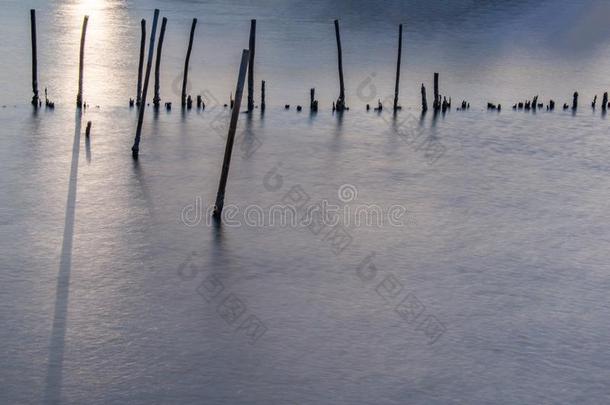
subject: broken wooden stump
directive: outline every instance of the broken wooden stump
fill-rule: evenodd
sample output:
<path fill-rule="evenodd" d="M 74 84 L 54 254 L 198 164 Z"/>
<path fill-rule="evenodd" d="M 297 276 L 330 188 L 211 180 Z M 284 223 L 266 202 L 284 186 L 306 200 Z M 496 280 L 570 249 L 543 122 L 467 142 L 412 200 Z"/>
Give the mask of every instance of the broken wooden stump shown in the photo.
<path fill-rule="evenodd" d="M 203 104 L 203 101 L 201 95 L 197 95 L 196 100 L 197 109 L 201 109 Z"/>
<path fill-rule="evenodd" d="M 597 95 L 595 95 L 593 101 L 591 105 L 592 105 L 592 109 L 595 109 L 596 107 L 597 99 Z"/>
<path fill-rule="evenodd" d="M 230 165 L 231 157 L 241 102 L 246 72 L 248 65 L 249 50 L 243 49 L 236 90 L 236 105 L 232 112 L 228 135 L 226 145 L 222 168 L 213 216 L 219 220 L 223 210 L 226 186 Z"/>
<path fill-rule="evenodd" d="M 422 82 L 421 89 L 421 96 L 422 108 L 422 112 L 426 112 L 428 109 L 427 99 L 426 94 L 426 89 L 423 83 Z"/>
<path fill-rule="evenodd" d="M 153 98 L 153 106 L 158 109 L 161 101 L 160 94 L 160 67 L 162 51 L 163 44 L 164 38 L 167 22 L 167 18 L 163 16 L 157 51 L 156 57 L 155 72 L 154 97 Z"/>
<path fill-rule="evenodd" d="M 578 96 L 579 96 L 578 92 L 574 92 L 573 96 L 572 109 L 572 110 L 576 111 L 578 106 Z"/>
<path fill-rule="evenodd" d="M 88 21 L 89 17 L 85 14 L 82 27 L 80 47 L 79 62 L 79 77 L 77 99 L 76 104 L 78 109 L 83 106 L 82 98 L 83 92 L 83 82 L 84 54 L 85 40 Z"/>
<path fill-rule="evenodd" d="M 90 134 L 92 123 L 91 121 L 88 121 L 86 127 L 86 134 L 85 132 L 86 138 L 88 138 L 90 137 Z"/>
<path fill-rule="evenodd" d="M 141 133 L 143 122 L 144 113 L 146 105 L 146 99 L 153 57 L 157 22 L 158 22 L 159 10 L 155 8 L 148 53 L 148 57 L 146 70 L 142 92 L 142 99 L 139 108 L 138 120 L 135 139 L 132 148 L 132 158 L 137 159 L 139 155 L 139 145 L 141 137 Z"/>
<path fill-rule="evenodd" d="M 439 73 L 434 72 L 434 95 L 433 110 L 438 111 L 441 107 L 440 97 L 439 92 Z"/>
<path fill-rule="evenodd" d="M 605 110 L 607 109 L 608 105 L 608 92 L 606 92 L 603 94 L 602 105 L 602 109 Z"/>
<path fill-rule="evenodd" d="M 315 88 L 311 88 L 310 91 L 310 111 L 315 112 L 319 111 L 318 110 L 318 102 L 319 101 L 315 100 Z"/>

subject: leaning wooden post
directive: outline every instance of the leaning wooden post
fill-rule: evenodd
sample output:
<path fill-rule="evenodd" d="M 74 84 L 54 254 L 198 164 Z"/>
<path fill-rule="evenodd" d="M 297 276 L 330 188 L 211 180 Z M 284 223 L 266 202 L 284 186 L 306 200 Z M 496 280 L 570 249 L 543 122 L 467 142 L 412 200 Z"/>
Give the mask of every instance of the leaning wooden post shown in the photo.
<path fill-rule="evenodd" d="M 253 111 L 254 107 L 254 66 L 255 48 L 256 26 L 256 20 L 252 18 L 251 23 L 249 43 L 249 55 L 248 78 L 248 89 L 247 104 L 248 112 Z"/>
<path fill-rule="evenodd" d="M 159 9 L 155 9 L 152 28 L 149 45 L 147 65 L 142 92 L 142 99 L 139 108 L 138 120 L 136 134 L 132 148 L 132 156 L 134 159 L 138 159 L 139 150 L 139 146 L 143 121 L 145 106 L 146 108 L 146 100 L 149 81 L 153 57 L 156 31 L 159 13 Z"/>
<path fill-rule="evenodd" d="M 334 20 L 336 38 L 338 51 L 338 66 L 340 82 L 340 93 L 338 101 L 337 99 L 336 107 L 337 111 L 343 111 L 345 107 L 345 93 L 343 72 L 342 57 L 342 51 L 340 34 L 339 27 L 339 20 Z"/>
<path fill-rule="evenodd" d="M 154 91 L 153 104 L 155 108 L 159 108 L 160 98 L 160 66 L 162 50 L 165 31 L 167 22 L 167 18 L 163 17 L 157 50 L 155 69 L 155 78 Z"/>
<path fill-rule="evenodd" d="M 398 54 L 397 62 L 396 81 L 395 85 L 394 106 L 394 111 L 398 111 L 398 98 L 399 92 L 400 70 L 401 62 L 402 40 L 402 36 L 403 28 L 401 23 L 399 26 L 399 31 Z"/>
<path fill-rule="evenodd" d="M 221 175 L 213 216 L 217 218 L 221 216 L 224 204 L 224 199 L 226 186 L 229 170 L 232 151 L 240 108 L 241 103 L 246 72 L 249 64 L 248 60 L 249 56 L 249 50 L 244 49 L 242 53 L 241 63 L 238 78 L 235 95 L 235 104 L 232 112 L 228 135 L 225 151 Z"/>
<path fill-rule="evenodd" d="M 141 102 L 142 90 L 142 83 L 143 69 L 145 48 L 146 36 L 146 20 L 142 18 L 141 23 L 141 34 L 140 51 L 139 58 L 138 77 L 137 88 L 136 105 L 139 106 Z"/>
<path fill-rule="evenodd" d="M 265 83 L 264 79 L 261 83 L 261 110 L 263 113 L 266 107 L 265 94 Z"/>
<path fill-rule="evenodd" d="M 85 15 L 84 18 L 82 28 L 80 47 L 79 66 L 79 77 L 78 88 L 77 99 L 76 103 L 78 108 L 81 108 L 83 103 L 82 102 L 83 75 L 84 53 L 85 40 L 88 21 L 89 16 Z"/>
<path fill-rule="evenodd" d="M 435 111 L 439 109 L 440 109 L 439 92 L 439 73 L 434 73 L 434 98 L 433 107 Z"/>
<path fill-rule="evenodd" d="M 192 23 L 188 48 L 185 63 L 183 82 L 182 86 L 181 105 L 183 109 L 186 105 L 186 98 L 187 98 L 186 94 L 188 75 L 189 64 L 192 48 L 194 36 L 195 29 L 197 24 L 197 18 L 194 18 Z"/>
<path fill-rule="evenodd" d="M 30 12 L 31 26 L 31 33 L 32 55 L 32 81 L 33 97 L 31 102 L 34 107 L 38 109 L 39 103 L 38 89 L 37 70 L 37 44 L 36 23 L 36 19 L 35 10 L 31 8 Z"/>

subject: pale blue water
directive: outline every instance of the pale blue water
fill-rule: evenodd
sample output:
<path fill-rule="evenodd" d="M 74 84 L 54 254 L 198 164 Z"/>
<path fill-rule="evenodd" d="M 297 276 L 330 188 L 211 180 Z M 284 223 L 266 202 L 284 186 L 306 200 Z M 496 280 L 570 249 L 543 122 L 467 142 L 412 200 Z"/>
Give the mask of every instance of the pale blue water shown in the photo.
<path fill-rule="evenodd" d="M 609 6 L 601 2 L 418 2 L 301 2 L 91 1 L 76 2 L 6 1 L 0 19 L 0 106 L 0 242 L 0 403 L 409 404 L 413 403 L 598 404 L 610 401 L 609 312 L 610 262 L 608 205 L 610 144 L 607 118 L 588 106 L 594 96 L 609 90 Z M 346 226 L 351 243 L 342 251 L 326 233 L 286 227 L 243 227 L 185 226 L 181 211 L 200 197 L 204 211 L 215 199 L 230 113 L 222 108 L 180 113 L 178 89 L 191 17 L 200 18 L 192 58 L 191 89 L 225 103 L 234 88 L 241 49 L 247 47 L 249 18 L 257 18 L 256 80 L 267 80 L 267 112 L 241 116 L 227 192 L 227 204 L 269 206 L 282 202 L 297 185 L 314 203 L 324 199 L 341 206 L 363 204 L 406 207 L 403 226 Z M 151 19 L 155 6 L 169 19 L 162 68 L 162 99 L 175 102 L 172 113 L 147 111 L 138 164 L 130 158 L 137 113 L 126 105 L 135 92 L 140 18 Z M 49 88 L 56 110 L 31 112 L 29 14 L 30 7 L 38 8 L 40 86 Z M 419 118 L 419 85 L 426 83 L 430 102 L 433 71 L 441 73 L 441 91 L 457 101 L 470 100 L 471 111 Z M 396 116 L 364 112 L 364 104 L 393 94 L 397 23 L 406 24 L 400 101 L 405 108 Z M 86 49 L 85 98 L 91 106 L 80 120 L 74 110 L 80 26 L 85 11 L 91 16 Z M 330 104 L 338 95 L 333 19 L 340 17 L 349 111 L 341 117 L 331 115 Z M 579 112 L 512 112 L 511 104 L 539 94 L 543 101 L 570 102 L 573 90 L 581 93 Z M 295 104 L 308 105 L 309 87 L 316 87 L 321 111 L 316 115 L 295 112 Z M 336 192 L 345 183 L 357 188 L 357 199 L 343 204 Z M 488 100 L 504 105 L 500 114 L 483 111 Z M 228 302 L 240 304 L 234 322 L 227 312 Z M 400 315 L 394 310 L 403 299 L 414 305 Z M 92 121 L 92 138 L 87 143 L 83 130 Z M 255 334 L 243 327 L 261 321 Z"/>

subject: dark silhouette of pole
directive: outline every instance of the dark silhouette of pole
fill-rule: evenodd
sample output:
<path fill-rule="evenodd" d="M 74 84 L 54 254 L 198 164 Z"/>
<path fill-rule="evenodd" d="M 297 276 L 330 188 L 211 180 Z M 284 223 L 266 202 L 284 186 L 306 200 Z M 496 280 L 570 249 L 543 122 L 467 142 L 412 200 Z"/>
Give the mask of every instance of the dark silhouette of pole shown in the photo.
<path fill-rule="evenodd" d="M 403 28 L 401 23 L 399 26 L 398 54 L 397 61 L 396 81 L 395 85 L 394 104 L 394 111 L 397 111 L 398 107 L 399 84 L 400 78 L 401 57 L 402 49 L 402 36 Z"/>
<path fill-rule="evenodd" d="M 226 187 L 235 135 L 242 97 L 246 71 L 248 67 L 249 50 L 243 49 L 235 96 L 235 103 L 232 112 L 228 135 L 225 151 L 221 175 L 213 216 L 217 218 L 221 216 L 224 204 L 225 191 Z"/>
<path fill-rule="evenodd" d="M 136 105 L 140 105 L 141 101 L 142 91 L 142 82 L 144 59 L 145 48 L 146 36 L 146 20 L 142 18 L 141 23 L 141 34 L 140 51 L 139 58 L 138 77 L 137 90 Z"/>
<path fill-rule="evenodd" d="M 154 93 L 153 104 L 155 108 L 159 108 L 160 98 L 160 66 L 161 58 L 163 43 L 167 21 L 167 18 L 163 17 L 157 50 L 156 58 L 155 71 L 155 76 Z"/>
<path fill-rule="evenodd" d="M 439 84 L 439 73 L 434 73 L 434 98 L 433 107 L 435 111 L 439 110 L 440 108 Z"/>
<path fill-rule="evenodd" d="M 266 107 L 265 92 L 265 86 L 266 82 L 263 80 L 261 84 L 261 110 L 263 113 Z"/>
<path fill-rule="evenodd" d="M 249 43 L 249 54 L 248 77 L 248 100 L 247 104 L 248 112 L 253 111 L 254 107 L 254 60 L 255 54 L 256 20 L 252 18 L 251 23 Z"/>
<path fill-rule="evenodd" d="M 33 97 L 31 102 L 34 107 L 38 109 L 39 103 L 38 89 L 37 68 L 37 44 L 36 21 L 36 17 L 35 10 L 31 8 L 30 12 L 31 26 L 31 33 L 32 55 L 32 81 Z"/>
<path fill-rule="evenodd" d="M 139 108 L 138 120 L 136 134 L 132 148 L 132 156 L 134 159 L 138 159 L 139 150 L 139 146 L 143 121 L 144 113 L 146 105 L 146 100 L 153 57 L 156 31 L 159 13 L 159 9 L 155 9 L 149 45 L 147 65 L 142 92 L 142 99 Z"/>
<path fill-rule="evenodd" d="M 577 110 L 578 106 L 578 96 L 579 96 L 578 92 L 574 92 L 573 97 L 572 110 L 575 111 Z"/>
<path fill-rule="evenodd" d="M 424 85 L 422 82 L 421 90 L 422 108 L 422 112 L 424 112 L 425 113 L 428 109 L 427 98 L 426 94 L 426 90 Z"/>
<path fill-rule="evenodd" d="M 181 104 L 183 109 L 187 103 L 186 96 L 186 92 L 188 77 L 188 71 L 193 42 L 195 30 L 197 23 L 197 18 L 194 18 L 192 23 L 188 48 L 185 62 L 184 75 L 182 87 Z"/>
<path fill-rule="evenodd" d="M 77 99 L 76 103 L 78 108 L 82 108 L 83 80 L 84 56 L 84 52 L 86 33 L 88 21 L 89 16 L 85 15 L 84 18 L 82 28 L 80 47 L 79 66 L 79 77 L 78 88 Z"/>
<path fill-rule="evenodd" d="M 336 104 L 336 109 L 339 111 L 343 111 L 345 106 L 345 93 L 343 72 L 342 55 L 342 51 L 340 34 L 339 27 L 339 20 L 334 20 L 335 29 L 336 37 L 338 52 L 338 66 L 340 82 L 340 94 Z"/>

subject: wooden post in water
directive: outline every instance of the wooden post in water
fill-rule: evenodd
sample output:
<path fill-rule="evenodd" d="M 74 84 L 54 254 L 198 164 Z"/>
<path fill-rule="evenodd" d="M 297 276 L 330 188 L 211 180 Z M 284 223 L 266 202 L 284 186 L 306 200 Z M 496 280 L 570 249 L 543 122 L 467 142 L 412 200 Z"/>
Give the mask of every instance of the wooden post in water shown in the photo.
<path fill-rule="evenodd" d="M 576 111 L 578 106 L 578 96 L 579 96 L 578 92 L 574 92 L 573 97 L 572 110 Z"/>
<path fill-rule="evenodd" d="M 318 102 L 319 101 L 315 100 L 315 88 L 311 88 L 310 91 L 310 110 L 313 112 L 317 112 L 318 110 Z"/>
<path fill-rule="evenodd" d="M 187 85 L 189 64 L 192 48 L 194 36 L 195 29 L 197 24 L 197 18 L 194 18 L 192 23 L 188 48 L 185 63 L 184 74 L 182 88 L 181 101 L 181 105 L 183 109 L 186 105 L 187 101 L 186 91 Z"/>
<path fill-rule="evenodd" d="M 86 138 L 89 138 L 90 136 L 91 127 L 92 123 L 91 121 L 88 121 L 86 127 Z"/>
<path fill-rule="evenodd" d="M 254 66 L 255 48 L 256 26 L 256 20 L 252 18 L 251 23 L 249 43 L 249 54 L 248 77 L 248 89 L 247 104 L 248 112 L 253 111 L 254 107 Z"/>
<path fill-rule="evenodd" d="M 394 103 L 393 107 L 394 111 L 398 111 L 398 98 L 399 92 L 400 70 L 401 63 L 402 41 L 402 37 L 403 27 L 401 23 L 399 26 L 399 32 L 398 53 L 397 64 L 396 79 L 395 88 Z"/>
<path fill-rule="evenodd" d="M 265 112 L 264 111 L 266 107 L 265 94 L 265 82 L 266 81 L 262 80 L 261 85 L 261 112 Z"/>
<path fill-rule="evenodd" d="M 342 57 L 342 51 L 340 34 L 339 25 L 339 21 L 334 19 L 335 30 L 338 52 L 338 66 L 340 82 L 340 94 L 336 104 L 336 111 L 343 111 L 345 108 L 345 93 L 343 72 Z"/>
<path fill-rule="evenodd" d="M 76 105 L 77 103 L 77 108 L 81 108 L 83 104 L 82 102 L 83 86 L 83 74 L 84 56 L 84 52 L 86 33 L 88 21 L 89 16 L 85 15 L 84 18 L 82 28 L 80 47 L 79 66 L 79 77 L 77 98 Z"/>
<path fill-rule="evenodd" d="M 146 36 L 146 20 L 142 18 L 141 23 L 141 37 L 139 58 L 138 77 L 137 88 L 136 105 L 139 106 L 141 102 L 142 90 L 142 81 L 143 71 L 144 59 Z"/>
<path fill-rule="evenodd" d="M 441 105 L 439 98 L 439 73 L 434 73 L 434 98 L 433 107 L 435 111 L 439 110 L 441 106 L 440 103 Z"/>
<path fill-rule="evenodd" d="M 225 191 L 226 187 L 235 135 L 242 97 L 246 71 L 248 67 L 249 50 L 243 49 L 235 96 L 235 104 L 232 112 L 228 135 L 225 151 L 221 175 L 213 216 L 218 219 L 219 219 L 222 213 L 224 203 Z"/>
<path fill-rule="evenodd" d="M 155 108 L 158 108 L 160 103 L 160 66 L 161 58 L 163 43 L 167 21 L 167 17 L 163 17 L 157 50 L 155 69 L 155 78 L 154 91 L 153 104 Z"/>
<path fill-rule="evenodd" d="M 421 89 L 422 107 L 422 112 L 426 112 L 428 108 L 426 93 L 426 90 L 424 84 L 422 83 Z"/>
<path fill-rule="evenodd" d="M 31 33 L 32 55 L 32 83 L 33 97 L 31 102 L 34 107 L 38 109 L 39 103 L 38 89 L 37 70 L 37 44 L 36 23 L 36 19 L 35 10 L 31 8 L 30 12 L 31 26 Z"/>
<path fill-rule="evenodd" d="M 139 108 L 138 120 L 136 134 L 132 148 L 132 156 L 134 159 L 138 159 L 139 150 L 139 146 L 143 121 L 144 113 L 146 105 L 146 100 L 149 81 L 153 57 L 156 31 L 159 13 L 159 9 L 155 9 L 149 45 L 147 65 L 142 92 L 142 99 Z"/>

